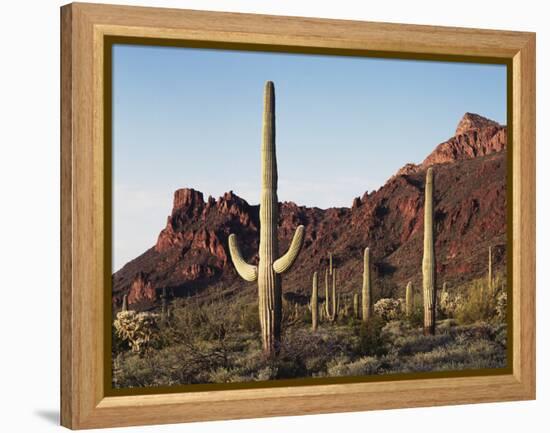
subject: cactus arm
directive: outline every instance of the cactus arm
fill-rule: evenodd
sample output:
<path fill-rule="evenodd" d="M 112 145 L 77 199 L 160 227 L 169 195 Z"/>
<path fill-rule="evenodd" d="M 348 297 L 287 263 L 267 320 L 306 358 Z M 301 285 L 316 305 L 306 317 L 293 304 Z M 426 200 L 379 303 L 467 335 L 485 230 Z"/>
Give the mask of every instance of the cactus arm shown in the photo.
<path fill-rule="evenodd" d="M 245 262 L 237 242 L 237 238 L 235 234 L 231 234 L 229 237 L 229 249 L 232 260 L 236 270 L 241 277 L 246 281 L 252 282 L 257 280 L 258 274 L 258 270 L 257 266 L 251 265 Z"/>
<path fill-rule="evenodd" d="M 303 244 L 304 236 L 305 229 L 303 225 L 297 226 L 297 228 L 288 250 L 287 252 L 273 263 L 273 270 L 278 274 L 284 273 L 289 270 L 294 263 L 300 251 Z"/>

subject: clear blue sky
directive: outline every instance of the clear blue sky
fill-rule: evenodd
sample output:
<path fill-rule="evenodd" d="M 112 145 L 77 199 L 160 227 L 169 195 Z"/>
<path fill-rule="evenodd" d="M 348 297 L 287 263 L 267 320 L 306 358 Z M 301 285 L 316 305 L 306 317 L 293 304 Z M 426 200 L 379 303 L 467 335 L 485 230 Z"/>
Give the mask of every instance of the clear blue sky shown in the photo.
<path fill-rule="evenodd" d="M 216 198 L 230 189 L 253 204 L 259 202 L 260 150 L 263 88 L 266 79 L 274 81 L 276 94 L 277 152 L 279 175 L 279 200 L 323 208 L 334 206 L 350 206 L 353 198 L 379 187 L 404 164 L 421 162 L 439 143 L 451 137 L 461 116 L 467 111 L 477 113 L 502 123 L 506 122 L 506 66 L 365 58 L 114 45 L 113 57 L 113 270 L 117 269 L 153 245 L 171 210 L 173 191 L 178 188 L 192 187 Z"/>

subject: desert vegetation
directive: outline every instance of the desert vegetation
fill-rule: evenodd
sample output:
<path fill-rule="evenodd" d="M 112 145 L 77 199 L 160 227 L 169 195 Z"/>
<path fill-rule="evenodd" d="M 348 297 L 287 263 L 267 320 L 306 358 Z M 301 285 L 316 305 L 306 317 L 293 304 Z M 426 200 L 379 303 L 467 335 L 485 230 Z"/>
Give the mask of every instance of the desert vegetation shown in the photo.
<path fill-rule="evenodd" d="M 366 323 L 354 313 L 351 296 L 342 297 L 335 320 L 331 320 L 326 314 L 319 314 L 317 329 L 312 331 L 314 304 L 304 305 L 283 300 L 281 341 L 277 356 L 269 357 L 263 351 L 257 301 L 246 297 L 228 300 L 223 297 L 202 300 L 192 299 L 170 299 L 166 316 L 160 311 L 136 313 L 130 310 L 118 313 L 113 328 L 113 378 L 115 387 L 132 387 L 206 383 L 223 383 L 311 377 L 355 376 L 505 367 L 507 340 L 506 309 L 506 281 L 500 273 L 493 278 L 492 288 L 487 285 L 487 277 L 439 292 L 436 315 L 435 335 L 424 335 L 424 309 L 421 292 L 414 293 L 413 308 L 407 316 L 405 299 L 382 298 L 374 303 L 372 317 Z M 319 307 L 322 312 L 326 299 L 319 297 Z"/>
<path fill-rule="evenodd" d="M 173 297 L 164 287 L 159 295 L 161 303 L 141 312 L 130 309 L 126 295 L 113 320 L 112 354 L 113 358 L 113 386 L 120 388 L 185 384 L 242 382 L 314 377 L 360 376 L 402 373 L 495 368 L 505 367 L 507 362 L 507 288 L 505 272 L 493 270 L 492 246 L 488 248 L 487 276 L 460 282 L 438 282 L 434 236 L 434 199 L 435 169 L 427 168 L 425 186 L 422 264 L 415 272 L 422 275 L 422 289 L 417 289 L 411 282 L 385 291 L 373 284 L 370 246 L 365 246 L 362 252 L 362 268 L 357 271 L 356 291 L 341 291 L 333 254 L 329 253 L 326 264 L 312 273 L 308 301 L 283 297 L 282 275 L 290 271 L 302 249 L 305 227 L 298 224 L 286 253 L 279 256 L 277 229 L 278 211 L 275 139 L 274 86 L 268 81 L 264 96 L 264 111 L 258 264 L 249 264 L 244 258 L 234 233 L 228 237 L 228 247 L 235 270 L 244 281 L 257 282 L 257 294 L 228 292 L 222 285 L 212 287 L 205 296 Z M 324 298 L 319 291 L 319 275 L 324 273 Z"/>

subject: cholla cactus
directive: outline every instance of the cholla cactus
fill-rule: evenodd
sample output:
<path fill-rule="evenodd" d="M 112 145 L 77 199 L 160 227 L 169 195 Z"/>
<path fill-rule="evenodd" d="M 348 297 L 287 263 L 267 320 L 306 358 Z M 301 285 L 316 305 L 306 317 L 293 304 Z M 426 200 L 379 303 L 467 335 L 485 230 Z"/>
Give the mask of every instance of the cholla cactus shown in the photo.
<path fill-rule="evenodd" d="M 304 236 L 304 225 L 297 228 L 288 250 L 283 256 L 279 257 L 279 253 L 277 233 L 278 213 L 276 149 L 275 142 L 275 95 L 273 82 L 269 81 L 265 84 L 264 99 L 263 134 L 261 157 L 261 172 L 260 224 L 259 261 L 258 266 L 248 264 L 243 258 L 234 234 L 229 235 L 229 250 L 234 265 L 239 275 L 246 281 L 258 281 L 259 311 L 263 348 L 265 354 L 271 356 L 277 353 L 280 345 L 282 312 L 282 297 L 281 278 L 282 274 L 288 271 L 295 262 L 301 249 Z"/>
<path fill-rule="evenodd" d="M 382 298 L 374 304 L 374 313 L 386 321 L 397 320 L 402 312 L 402 299 Z"/>
<path fill-rule="evenodd" d="M 433 170 L 430 166 L 427 171 L 426 177 L 425 192 L 424 225 L 424 237 L 423 260 L 422 264 L 423 280 L 424 316 L 424 335 L 435 335 L 435 312 L 436 290 L 435 256 L 434 245 L 433 210 Z"/>
<path fill-rule="evenodd" d="M 496 297 L 495 314 L 498 318 L 502 322 L 506 321 L 507 315 L 507 295 L 506 291 L 500 291 Z"/>
<path fill-rule="evenodd" d="M 120 311 L 117 315 L 113 324 L 117 335 L 124 341 L 127 341 L 130 347 L 133 352 L 140 352 L 146 348 L 153 340 L 157 334 L 158 326 L 158 315 L 151 313 L 144 312 L 138 313 L 135 311 Z"/>
<path fill-rule="evenodd" d="M 313 276 L 311 302 L 310 301 L 312 320 L 312 331 L 316 331 L 318 327 L 318 273 L 314 272 Z"/>
<path fill-rule="evenodd" d="M 453 297 L 446 291 L 442 291 L 440 295 L 439 303 L 439 307 L 442 313 L 449 317 L 451 317 L 455 311 L 456 307 L 454 297 Z"/>

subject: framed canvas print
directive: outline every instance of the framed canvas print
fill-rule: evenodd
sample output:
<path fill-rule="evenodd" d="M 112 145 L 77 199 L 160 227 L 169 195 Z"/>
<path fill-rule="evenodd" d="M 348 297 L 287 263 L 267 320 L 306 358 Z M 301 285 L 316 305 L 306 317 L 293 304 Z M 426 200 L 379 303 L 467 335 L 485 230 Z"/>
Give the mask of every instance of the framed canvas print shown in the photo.
<path fill-rule="evenodd" d="M 61 8 L 61 79 L 62 243 L 61 296 L 62 424 L 73 429 L 528 399 L 535 399 L 535 35 L 529 33 L 71 3 Z"/>

